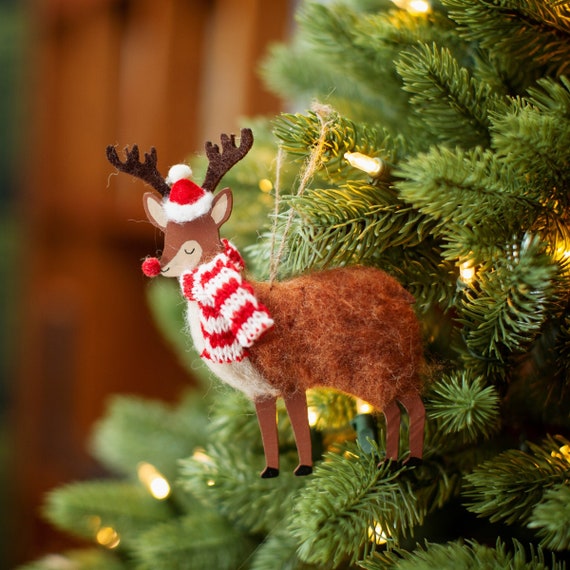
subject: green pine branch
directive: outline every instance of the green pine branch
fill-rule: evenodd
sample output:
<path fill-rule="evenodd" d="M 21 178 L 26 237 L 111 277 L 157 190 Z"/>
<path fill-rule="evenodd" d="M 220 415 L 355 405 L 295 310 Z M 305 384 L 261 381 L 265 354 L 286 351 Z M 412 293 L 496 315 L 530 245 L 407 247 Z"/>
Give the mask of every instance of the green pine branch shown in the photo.
<path fill-rule="evenodd" d="M 250 449 L 232 445 L 227 441 L 207 444 L 202 453 L 180 461 L 180 484 L 189 493 L 206 505 L 215 510 L 234 524 L 252 534 L 272 532 L 285 518 L 295 493 L 304 482 L 304 478 L 294 477 L 293 471 L 297 464 L 296 453 L 281 453 L 281 467 L 279 477 L 274 479 L 262 479 L 259 475 L 265 465 L 262 453 L 256 453 Z M 240 441 L 234 438 L 230 441 Z"/>
<path fill-rule="evenodd" d="M 327 563 L 315 565 L 303 562 L 299 557 L 297 551 L 298 543 L 287 528 L 279 528 L 267 536 L 265 541 L 259 546 L 254 555 L 252 561 L 251 570 L 275 570 L 276 566 L 276 561 L 279 561 L 279 570 L 330 570 L 333 566 Z M 349 565 L 341 565 L 339 568 L 349 570 Z"/>
<path fill-rule="evenodd" d="M 375 548 L 374 535 L 385 535 L 386 540 L 394 542 L 411 531 L 414 526 L 422 521 L 425 515 L 425 505 L 419 504 L 409 479 L 401 477 L 401 471 L 391 471 L 390 462 L 378 469 L 376 455 L 366 455 L 354 450 L 342 454 L 328 453 L 324 462 L 320 464 L 303 490 L 297 495 L 288 518 L 288 526 L 293 537 L 297 540 L 299 557 L 306 562 L 316 564 L 330 563 L 334 569 L 347 561 L 352 563 L 369 555 Z"/>
<path fill-rule="evenodd" d="M 464 496 L 468 503 L 469 510 L 493 522 L 502 521 L 511 525 L 527 525 L 531 521 L 536 505 L 543 502 L 547 489 L 557 489 L 561 485 L 567 485 L 570 474 L 570 464 L 568 452 L 570 442 L 561 436 L 552 437 L 548 436 L 541 444 L 528 443 L 528 451 L 512 449 L 504 452 L 478 466 L 472 473 L 466 476 L 467 484 Z M 552 494 L 546 497 L 552 499 Z"/>
<path fill-rule="evenodd" d="M 373 124 L 380 124 L 394 132 L 408 131 L 403 119 L 410 111 L 406 97 L 402 97 L 401 82 L 393 63 L 404 48 L 414 46 L 420 41 L 430 43 L 437 40 L 459 52 L 465 51 L 464 44 L 453 31 L 453 24 L 438 8 L 424 18 L 398 9 L 390 2 L 385 1 L 369 6 L 358 7 L 356 2 L 327 5 L 306 2 L 298 14 L 299 26 L 290 49 L 275 46 L 263 66 L 264 77 L 275 92 L 292 100 L 310 101 L 315 98 L 334 105 L 344 115 Z"/>
<path fill-rule="evenodd" d="M 400 201 L 389 186 L 354 182 L 338 189 L 309 189 L 300 197 L 291 197 L 284 201 L 295 213 L 293 225 L 287 236 L 287 264 L 293 273 L 298 273 L 312 267 L 322 267 L 360 263 L 369 264 L 387 249 L 400 246 L 415 247 L 424 238 L 429 227 L 423 217 Z M 284 213 L 281 218 L 280 226 L 285 226 L 289 213 Z"/>
<path fill-rule="evenodd" d="M 211 510 L 206 510 L 187 514 L 179 518 L 156 525 L 139 536 L 136 541 L 135 558 L 138 570 L 169 570 L 180 568 L 231 570 L 241 567 L 247 567 L 247 561 L 256 547 L 257 542 Z"/>
<path fill-rule="evenodd" d="M 425 399 L 427 417 L 432 421 L 436 422 L 436 427 L 431 429 L 444 446 L 449 435 L 460 434 L 463 444 L 474 442 L 481 438 L 486 439 L 496 433 L 500 423 L 500 398 L 494 386 L 486 386 L 482 378 L 478 377 L 471 377 L 467 371 L 458 371 L 445 375 L 430 386 Z"/>
<path fill-rule="evenodd" d="M 480 48 L 487 50 L 495 57 L 505 62 L 504 69 L 509 67 L 525 69 L 527 86 L 542 75 L 559 76 L 569 72 L 570 60 L 570 28 L 567 3 L 547 2 L 540 0 L 502 0 L 495 2 L 463 0 L 443 0 L 443 4 L 449 8 L 450 17 L 459 24 L 458 33 L 467 40 L 477 42 Z"/>
<path fill-rule="evenodd" d="M 432 141 L 451 146 L 460 145 L 464 148 L 489 145 L 489 112 L 499 106 L 499 99 L 492 92 L 490 86 L 472 76 L 467 68 L 460 66 L 449 49 L 423 43 L 409 51 L 404 51 L 396 63 L 397 70 L 404 82 L 403 89 L 412 94 L 410 102 L 414 112 L 415 122 L 422 126 Z"/>
<path fill-rule="evenodd" d="M 328 114 L 324 117 L 311 110 L 304 114 L 282 114 L 274 120 L 274 134 L 283 150 L 294 157 L 308 158 L 313 151 L 322 129 L 322 119 L 327 122 L 322 153 L 319 157 L 318 169 L 325 169 L 326 178 L 335 181 L 345 181 L 347 176 L 351 178 L 363 175 L 350 166 L 344 158 L 345 152 L 359 152 L 372 157 L 378 157 L 388 164 L 395 163 L 406 151 L 402 136 L 394 136 L 382 127 L 375 128 L 369 124 L 360 124 L 342 115 L 335 109 L 328 107 Z"/>
<path fill-rule="evenodd" d="M 303 562 L 337 568 L 353 564 L 367 557 L 381 544 L 397 545 L 404 537 L 412 535 L 416 526 L 422 523 L 426 514 L 442 506 L 458 492 L 457 478 L 450 477 L 435 463 L 425 462 L 423 466 L 415 469 L 399 468 L 389 462 L 377 466 L 379 453 L 365 454 L 356 444 L 346 444 L 344 452 L 326 453 L 323 462 L 319 464 L 310 480 L 295 496 L 288 519 L 288 528 L 298 545 L 297 554 Z"/>
<path fill-rule="evenodd" d="M 527 190 L 535 199 L 539 199 L 547 217 L 565 218 L 570 202 L 568 190 L 570 182 L 570 81 L 566 78 L 562 77 L 559 82 L 548 79 L 539 80 L 537 87 L 529 90 L 529 99 L 514 101 L 510 112 L 492 115 L 492 145 L 501 159 L 519 179 L 525 180 Z"/>
<path fill-rule="evenodd" d="M 449 242 L 442 254 L 448 259 L 469 259 L 476 263 L 487 261 L 493 251 L 535 218 L 538 205 L 526 196 L 525 188 L 512 175 L 502 162 L 489 150 L 475 149 L 466 151 L 433 146 L 428 153 L 421 153 L 399 164 L 395 174 L 399 179 L 396 184 L 402 198 L 438 223 L 434 232 Z"/>
<path fill-rule="evenodd" d="M 565 566 L 564 562 L 558 562 L 553 554 L 549 558 L 542 549 L 528 546 L 517 541 L 513 541 L 512 547 L 499 538 L 494 548 L 471 540 L 441 544 L 432 544 L 428 543 L 410 552 L 402 550 L 397 550 L 375 554 L 374 558 L 360 563 L 365 570 L 435 570 L 455 570 L 459 568 L 463 570 L 478 570 L 483 567 L 487 570 L 557 570 L 563 570 Z"/>
<path fill-rule="evenodd" d="M 504 252 L 504 257 L 496 259 L 494 270 L 481 271 L 476 285 L 468 288 L 457 307 L 459 312 L 458 320 L 463 326 L 462 337 L 472 355 L 498 362 L 505 362 L 509 354 L 523 352 L 536 337 L 553 307 L 552 296 L 554 289 L 554 281 L 558 268 L 549 256 L 544 253 L 544 244 L 536 237 L 526 236 L 520 244 L 515 244 Z"/>
<path fill-rule="evenodd" d="M 67 484 L 52 491 L 47 496 L 43 511 L 46 517 L 58 528 L 76 536 L 94 541 L 101 529 L 109 529 L 109 533 L 116 533 L 119 540 L 119 547 L 131 550 L 139 535 L 158 523 L 166 521 L 174 514 L 168 503 L 154 499 L 141 485 L 127 482 L 103 481 L 90 481 Z"/>
<path fill-rule="evenodd" d="M 151 463 L 170 481 L 175 481 L 177 474 L 177 462 L 180 457 L 188 456 L 204 439 L 207 419 L 203 395 L 191 394 L 176 407 L 158 401 L 132 396 L 115 396 L 110 399 L 106 415 L 96 424 L 92 438 L 92 450 L 95 457 L 109 469 L 130 477 L 135 474 L 138 464 L 143 461 Z"/>
<path fill-rule="evenodd" d="M 570 547 L 570 537 L 567 530 L 570 526 L 570 487 L 567 481 L 565 483 L 554 486 L 545 491 L 542 501 L 537 504 L 533 511 L 528 524 L 529 528 L 536 529 L 537 533 L 541 538 L 541 544 L 543 547 L 555 550 L 568 550 Z"/>

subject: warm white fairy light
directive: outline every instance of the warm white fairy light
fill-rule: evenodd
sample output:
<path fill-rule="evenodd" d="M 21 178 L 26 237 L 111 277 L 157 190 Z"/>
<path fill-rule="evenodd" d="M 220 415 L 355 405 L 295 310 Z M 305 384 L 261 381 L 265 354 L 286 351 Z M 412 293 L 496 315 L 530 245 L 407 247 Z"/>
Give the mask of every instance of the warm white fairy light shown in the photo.
<path fill-rule="evenodd" d="M 356 400 L 356 404 L 357 412 L 360 414 L 370 414 L 373 410 L 374 409 L 372 405 L 365 401 L 361 399 L 357 398 Z"/>
<path fill-rule="evenodd" d="M 87 518 L 87 523 L 93 533 L 94 538 L 97 543 L 105 548 L 112 549 L 116 548 L 120 543 L 120 536 L 116 529 L 110 526 L 103 526 L 101 517 L 97 515 L 92 515 Z"/>
<path fill-rule="evenodd" d="M 431 11 L 431 7 L 430 3 L 426 0 L 392 0 L 393 3 L 400 8 L 404 9 L 410 13 L 416 15 L 429 13 Z"/>
<path fill-rule="evenodd" d="M 315 427 L 318 422 L 319 416 L 317 407 L 311 406 L 309 407 L 308 408 L 308 420 L 310 427 Z"/>
<path fill-rule="evenodd" d="M 99 529 L 96 533 L 95 538 L 98 544 L 106 548 L 110 549 L 114 549 L 119 545 L 120 541 L 120 537 L 116 530 L 109 526 L 104 526 Z"/>
<path fill-rule="evenodd" d="M 472 282 L 475 276 L 475 269 L 471 262 L 467 261 L 460 264 L 459 266 L 460 278 L 464 283 L 468 283 Z"/>
<path fill-rule="evenodd" d="M 570 463 L 570 446 L 566 445 L 564 445 L 559 448 L 559 453 L 554 451 L 551 452 L 551 455 L 553 458 L 564 459 L 569 463 Z"/>
<path fill-rule="evenodd" d="M 389 537 L 382 527 L 380 523 L 374 522 L 368 529 L 368 535 L 369 539 L 379 545 L 385 544 L 388 540 Z"/>
<path fill-rule="evenodd" d="M 273 188 L 273 184 L 271 180 L 266 178 L 264 178 L 259 181 L 258 186 L 261 191 L 265 193 L 270 193 Z"/>
<path fill-rule="evenodd" d="M 350 165 L 363 171 L 373 177 L 378 177 L 382 172 L 384 168 L 384 164 L 381 159 L 375 157 L 371 157 L 358 152 L 346 152 L 343 157 L 348 161 Z"/>
<path fill-rule="evenodd" d="M 139 479 L 155 499 L 161 500 L 165 499 L 170 495 L 171 489 L 170 485 L 166 478 L 151 464 L 146 462 L 140 462 L 137 468 L 137 474 Z"/>

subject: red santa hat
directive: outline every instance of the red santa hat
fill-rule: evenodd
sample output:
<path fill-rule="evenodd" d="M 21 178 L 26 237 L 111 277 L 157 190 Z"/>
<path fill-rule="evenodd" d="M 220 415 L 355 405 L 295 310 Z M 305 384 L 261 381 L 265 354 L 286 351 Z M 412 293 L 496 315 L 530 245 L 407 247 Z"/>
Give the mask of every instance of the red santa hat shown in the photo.
<path fill-rule="evenodd" d="M 190 167 L 184 164 L 177 164 L 170 168 L 166 181 L 171 187 L 170 193 L 163 203 L 164 211 L 168 219 L 177 223 L 183 223 L 196 219 L 209 212 L 213 203 L 213 193 L 206 191 L 191 180 L 192 171 Z"/>

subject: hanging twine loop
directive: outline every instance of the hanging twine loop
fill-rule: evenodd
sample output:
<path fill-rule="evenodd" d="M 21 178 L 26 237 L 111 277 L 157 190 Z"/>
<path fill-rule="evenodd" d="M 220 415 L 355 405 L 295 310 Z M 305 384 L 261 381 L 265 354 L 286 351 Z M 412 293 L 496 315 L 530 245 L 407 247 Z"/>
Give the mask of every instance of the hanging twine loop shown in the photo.
<path fill-rule="evenodd" d="M 320 122 L 319 136 L 313 149 L 307 159 L 301 176 L 299 185 L 295 197 L 301 197 L 318 168 L 324 151 L 324 147 L 329 129 L 334 120 L 335 113 L 332 107 L 315 102 L 310 106 Z M 290 231 L 295 213 L 290 207 L 278 250 L 275 251 L 278 217 L 280 206 L 280 182 L 284 151 L 280 145 L 278 153 L 276 167 L 275 197 L 274 220 L 272 230 L 269 283 L 272 284 L 276 279 L 280 263 L 284 252 L 286 241 Z"/>

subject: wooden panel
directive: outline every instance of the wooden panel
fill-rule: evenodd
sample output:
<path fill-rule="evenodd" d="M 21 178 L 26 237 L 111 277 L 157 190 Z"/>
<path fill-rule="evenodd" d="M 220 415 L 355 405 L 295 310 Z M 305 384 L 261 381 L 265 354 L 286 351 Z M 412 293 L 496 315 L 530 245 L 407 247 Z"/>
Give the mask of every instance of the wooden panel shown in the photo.
<path fill-rule="evenodd" d="M 207 38 L 209 55 L 202 86 L 203 90 L 203 109 L 201 125 L 201 132 L 205 138 L 215 138 L 221 132 L 239 129 L 238 121 L 244 117 L 268 114 L 272 114 L 280 105 L 279 101 L 264 89 L 258 75 L 258 65 L 270 42 L 284 37 L 289 25 L 290 7 L 288 2 L 280 1 L 269 2 L 262 0 L 219 0 L 216 4 L 214 17 L 216 22 Z"/>
<path fill-rule="evenodd" d="M 210 2 L 204 1 L 187 2 L 178 0 L 138 0 L 131 4 L 121 36 L 118 64 L 119 83 L 116 91 L 114 137 L 109 143 L 117 141 L 121 147 L 137 143 L 142 151 L 154 146 L 159 150 L 159 165 L 164 173 L 169 165 L 184 160 L 190 152 L 199 147 L 200 135 L 196 130 L 199 108 L 199 87 L 202 65 L 203 30 L 206 26 L 211 9 Z M 133 181 L 125 176 L 112 181 L 113 192 L 116 202 L 116 219 L 121 225 L 137 211 L 137 219 L 143 219 L 140 183 L 133 189 Z"/>

